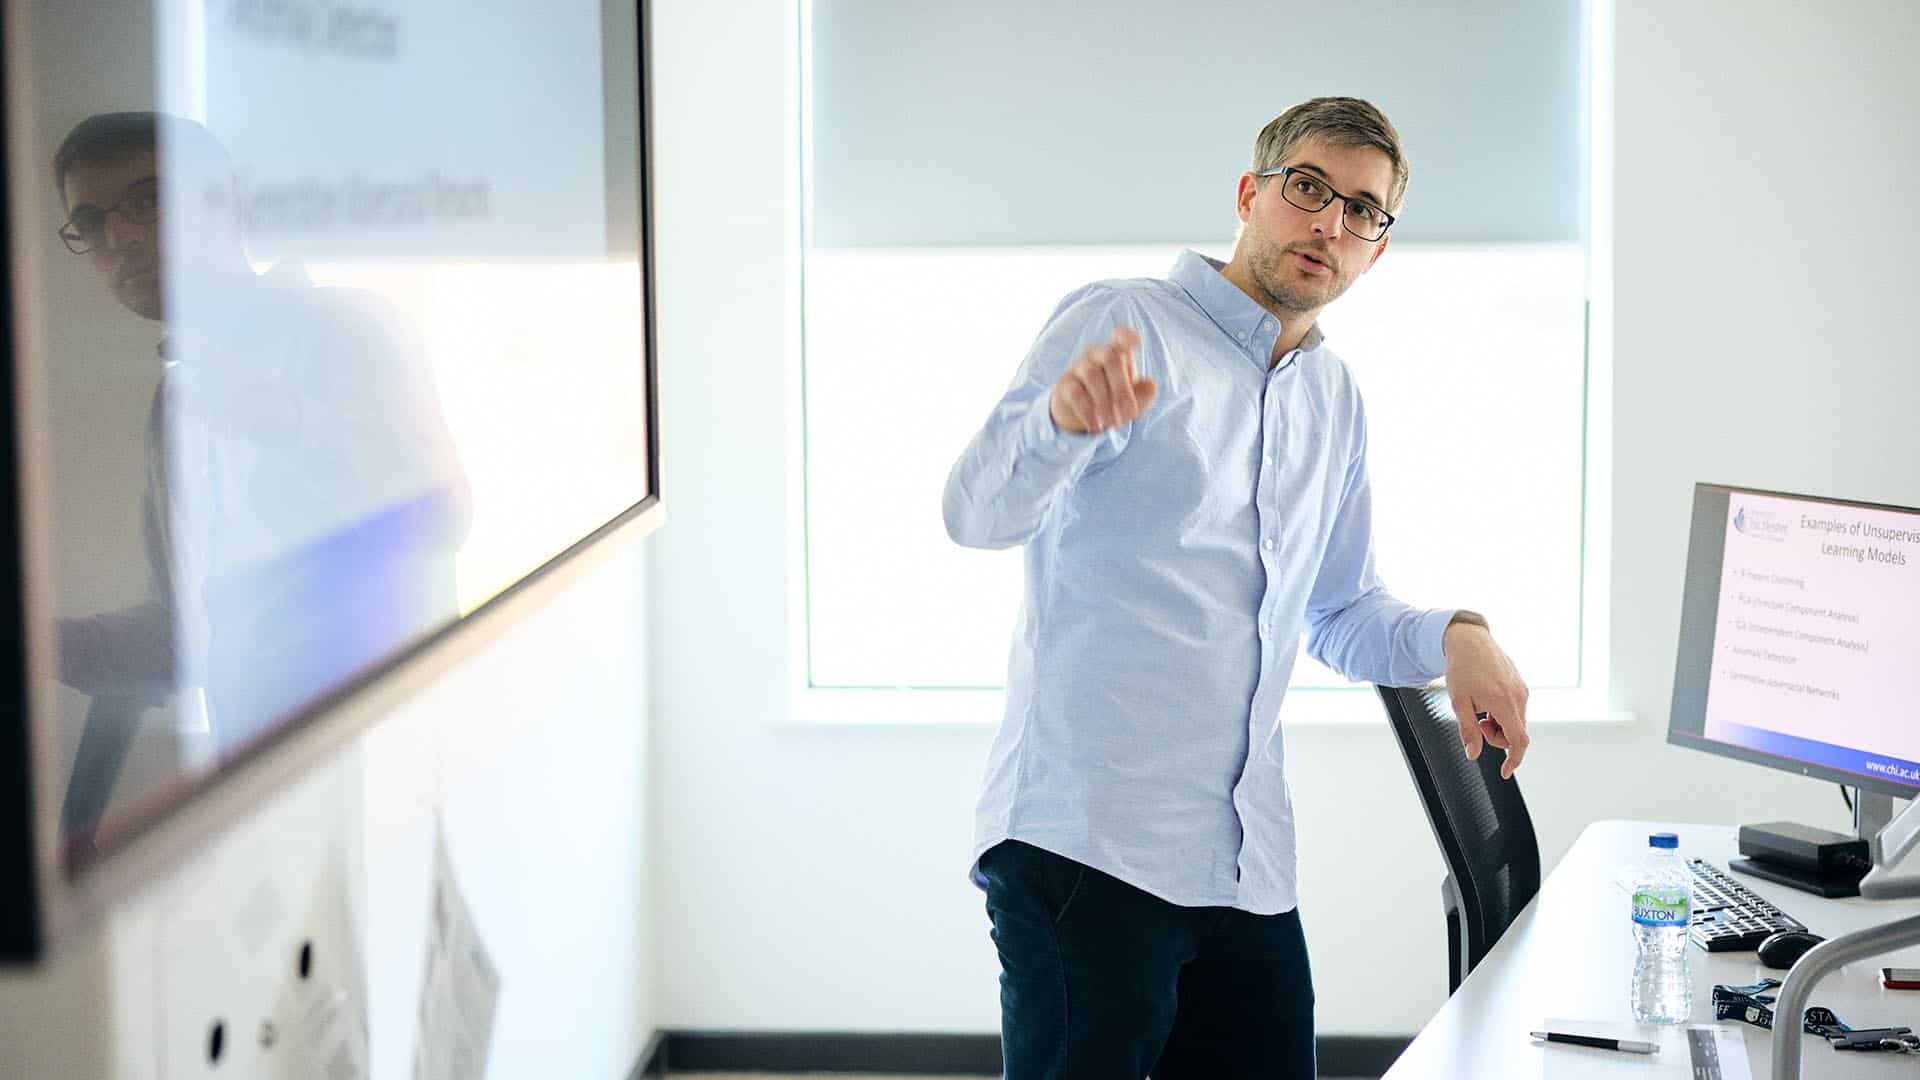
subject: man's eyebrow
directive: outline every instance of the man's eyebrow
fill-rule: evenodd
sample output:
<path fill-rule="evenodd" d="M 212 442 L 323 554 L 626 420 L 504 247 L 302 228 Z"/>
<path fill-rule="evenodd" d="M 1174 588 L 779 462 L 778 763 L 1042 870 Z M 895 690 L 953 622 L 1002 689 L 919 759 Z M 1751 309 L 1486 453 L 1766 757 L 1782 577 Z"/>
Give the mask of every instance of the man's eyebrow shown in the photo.
<path fill-rule="evenodd" d="M 1331 186 L 1329 178 L 1325 170 L 1318 166 L 1308 162 L 1294 163 L 1293 168 L 1312 172 L 1324 180 L 1329 180 L 1329 186 Z M 1383 206 L 1384 204 L 1380 197 L 1368 190 L 1362 189 L 1352 194 L 1373 204 Z"/>
<path fill-rule="evenodd" d="M 130 182 L 122 189 L 121 196 L 122 200 L 135 191 L 144 187 L 158 187 L 158 174 L 150 174 Z M 91 203 L 83 202 L 72 207 L 68 212 L 70 217 L 84 210 L 99 211 L 103 209 Z"/>

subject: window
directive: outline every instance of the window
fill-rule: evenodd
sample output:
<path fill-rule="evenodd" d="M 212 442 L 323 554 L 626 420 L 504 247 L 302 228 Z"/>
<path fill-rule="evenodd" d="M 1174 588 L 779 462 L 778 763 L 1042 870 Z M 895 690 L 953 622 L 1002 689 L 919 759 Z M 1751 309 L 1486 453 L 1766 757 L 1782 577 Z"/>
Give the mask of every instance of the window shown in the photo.
<path fill-rule="evenodd" d="M 813 0 L 804 69 L 810 212 L 804 271 L 805 682 L 814 688 L 999 688 L 1023 585 L 1020 553 L 959 549 L 945 535 L 938 506 L 947 471 L 998 399 L 1059 297 L 1092 279 L 1165 275 L 1182 246 L 1225 260 L 1232 252 L 1232 188 L 1259 128 L 1283 107 L 1331 85 L 1376 101 L 1399 126 L 1412 163 L 1412 188 L 1388 255 L 1321 319 L 1330 345 L 1354 370 L 1367 397 L 1380 571 L 1395 593 L 1416 604 L 1482 609 L 1535 689 L 1591 687 L 1595 671 L 1595 528 L 1590 436 L 1587 25 L 1573 2 L 1479 14 L 1406 10 L 1386 2 L 1344 8 L 1342 25 L 1382 33 L 1371 51 L 1391 77 L 1364 88 L 1323 58 L 1281 75 L 1256 31 L 1238 46 L 1203 28 L 1224 25 L 1327 31 L 1309 11 L 1220 2 L 1219 19 L 1146 7 L 1089 28 L 1066 9 L 1036 11 L 1016 2 L 908 11 L 874 0 Z M 1295 686 L 1334 689 L 1346 681 L 1315 663 L 1296 667 Z M 1128 56 L 1091 74 L 1070 56 Z"/>

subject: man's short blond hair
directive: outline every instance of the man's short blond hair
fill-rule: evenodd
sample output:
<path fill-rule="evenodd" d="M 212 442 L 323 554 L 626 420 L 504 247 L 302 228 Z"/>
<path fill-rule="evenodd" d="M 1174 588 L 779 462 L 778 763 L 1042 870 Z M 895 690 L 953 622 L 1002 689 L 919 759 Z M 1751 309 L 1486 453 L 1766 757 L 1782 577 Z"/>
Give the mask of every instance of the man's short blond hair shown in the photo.
<path fill-rule="evenodd" d="M 1393 167 L 1394 177 L 1385 208 L 1389 213 L 1399 213 L 1409 180 L 1409 167 L 1396 130 L 1379 108 L 1362 99 L 1347 97 L 1319 97 L 1294 105 L 1265 126 L 1256 138 L 1251 169 L 1256 173 L 1279 168 L 1304 141 L 1317 138 L 1339 147 L 1372 147 L 1385 153 Z"/>

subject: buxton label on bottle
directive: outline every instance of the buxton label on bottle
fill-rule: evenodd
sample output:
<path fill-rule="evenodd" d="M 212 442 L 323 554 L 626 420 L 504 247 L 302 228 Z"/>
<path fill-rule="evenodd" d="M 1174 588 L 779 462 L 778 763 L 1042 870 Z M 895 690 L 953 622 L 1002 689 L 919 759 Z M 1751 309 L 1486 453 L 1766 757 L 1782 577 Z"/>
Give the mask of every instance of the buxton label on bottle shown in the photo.
<path fill-rule="evenodd" d="M 1633 920 L 1638 924 L 1657 927 L 1687 926 L 1690 919 L 1690 895 L 1684 892 L 1658 892 L 1643 890 L 1633 893 Z"/>

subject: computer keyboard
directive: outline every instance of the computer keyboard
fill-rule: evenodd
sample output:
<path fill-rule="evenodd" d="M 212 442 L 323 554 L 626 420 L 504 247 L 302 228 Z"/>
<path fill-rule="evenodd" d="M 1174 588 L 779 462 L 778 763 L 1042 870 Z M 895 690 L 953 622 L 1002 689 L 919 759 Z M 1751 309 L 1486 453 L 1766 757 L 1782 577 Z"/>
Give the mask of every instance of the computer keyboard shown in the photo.
<path fill-rule="evenodd" d="M 1692 879 L 1692 913 L 1689 935 L 1691 941 L 1710 952 L 1754 950 L 1767 936 L 1782 930 L 1807 930 L 1806 926 L 1748 888 L 1725 871 L 1701 859 L 1692 859 L 1687 863 Z"/>

